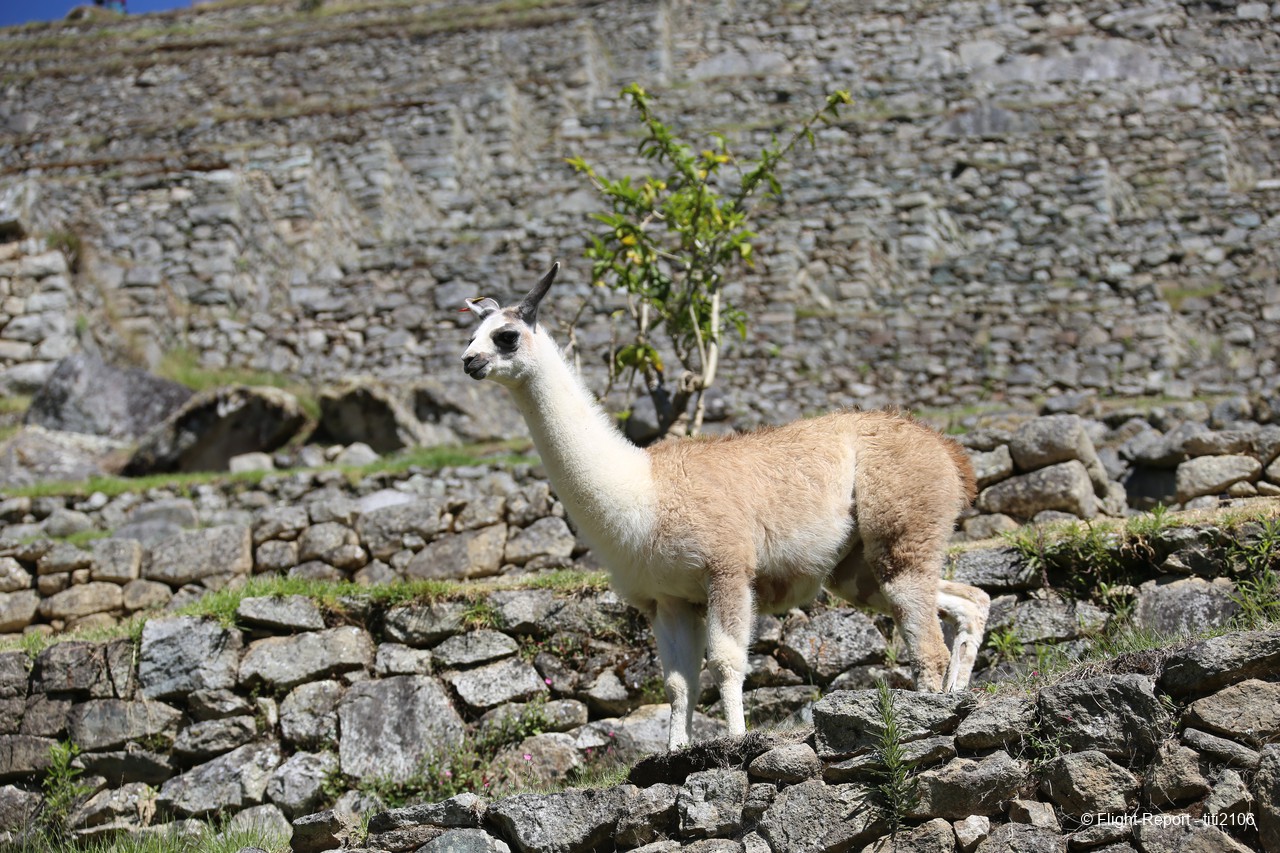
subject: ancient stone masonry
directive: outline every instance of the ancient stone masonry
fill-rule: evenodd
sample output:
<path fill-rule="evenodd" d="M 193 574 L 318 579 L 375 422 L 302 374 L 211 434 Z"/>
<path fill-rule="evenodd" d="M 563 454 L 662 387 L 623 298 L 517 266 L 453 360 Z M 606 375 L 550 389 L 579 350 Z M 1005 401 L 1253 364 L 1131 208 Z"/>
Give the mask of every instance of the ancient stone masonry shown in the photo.
<path fill-rule="evenodd" d="M 555 257 L 568 265 L 553 323 L 590 299 L 579 341 L 588 378 L 598 386 L 613 300 L 591 287 L 580 251 L 594 197 L 562 161 L 575 153 L 613 174 L 633 168 L 631 122 L 616 92 L 632 80 L 647 86 L 675 125 L 696 135 L 716 130 L 750 153 L 837 87 L 852 90 L 856 104 L 786 171 L 784 198 L 766 210 L 758 264 L 729 286 L 728 296 L 751 309 L 752 325 L 724 369 L 730 415 L 742 425 L 850 404 L 948 405 L 998 394 L 1015 399 L 1092 388 L 1109 395 L 1266 391 L 1274 388 L 1280 327 L 1277 141 L 1277 17 L 1267 4 L 1061 2 L 1033 5 L 826 2 L 805 4 L 550 0 L 521 9 L 386 6 L 315 17 L 270 6 L 193 11 L 182 16 L 4 31 L 0 38 L 5 88 L 0 98 L 0 235 L 32 235 L 0 251 L 0 384 L 32 389 L 80 337 L 147 360 L 180 343 L 210 366 L 238 365 L 326 381 L 364 372 L 394 379 L 452 370 L 464 334 L 454 310 L 463 297 L 518 291 Z M 44 238 L 76 253 L 76 272 L 46 257 Z"/>
<path fill-rule="evenodd" d="M 81 838 L 184 829 L 192 818 L 230 815 L 289 836 L 296 852 L 348 847 L 393 853 L 468 841 L 468 849 L 554 851 L 613 849 L 673 850 L 695 842 L 708 850 L 862 849 L 890 833 L 888 802 L 871 788 L 884 776 L 876 735 L 884 721 L 872 678 L 901 674 L 882 663 L 819 659 L 851 629 L 852 611 L 821 611 L 759 623 L 748 702 L 758 732 L 664 756 L 667 706 L 647 704 L 658 670 L 648 629 L 610 594 L 513 588 L 382 607 L 348 598 L 343 610 L 326 612 L 305 596 L 243 598 L 232 626 L 189 616 L 153 617 L 135 640 L 58 642 L 32 657 L 22 651 L 0 653 L 0 837 L 14 838 L 32 821 L 40 799 L 36 786 L 58 741 L 73 741 L 90 790 L 71 816 Z M 893 690 L 894 713 L 917 795 L 898 804 L 911 849 L 954 850 L 1046 849 L 1117 844 L 1123 849 L 1277 850 L 1277 669 L 1280 635 L 1273 630 L 1222 636 L 1113 664 L 1113 672 L 1081 672 L 1035 690 L 930 694 Z M 530 712 L 539 714 L 539 733 L 509 742 L 485 769 L 489 785 L 557 786 L 603 761 L 641 759 L 623 786 L 491 799 L 486 791 L 390 810 L 354 790 L 355 782 L 408 782 L 425 767 L 444 767 L 463 742 Z M 714 738 L 721 728 L 713 706 L 694 726 L 698 738 Z M 479 603 L 493 627 L 466 627 Z M 334 803 L 330 785 L 340 777 L 353 789 Z M 357 812 L 374 813 L 362 838 Z"/>
<path fill-rule="evenodd" d="M 365 474 L 356 478 L 340 467 L 269 473 L 259 479 L 107 495 L 15 497 L 0 501 L 0 633 L 105 624 L 156 607 L 176 608 L 211 589 L 242 583 L 250 575 L 284 575 L 367 584 L 420 579 L 460 580 L 525 574 L 551 568 L 595 565 L 537 467 L 518 465 Z M 1100 420 L 1067 412 L 1025 419 L 1015 426 L 981 429 L 964 436 L 980 487 L 975 507 L 962 517 L 957 540 L 981 540 L 1017 530 L 1022 523 L 1113 521 L 1148 508 L 1211 509 L 1225 501 L 1280 496 L 1280 426 L 1241 419 L 1257 416 L 1249 401 L 1237 398 L 1217 405 L 1178 404 L 1149 411 L 1117 410 Z M 1139 615 L 1161 630 L 1201 629 L 1232 614 L 1235 586 L 1222 569 L 1229 533 L 1204 533 L 1199 545 L 1174 540 L 1153 550 L 1143 570 Z M 1020 563 L 984 556 L 957 560 L 956 574 L 998 596 L 993 624 L 1007 628 L 1028 620 L 1044 624 L 1017 626 L 1024 643 L 1071 641 L 1101 625 L 1106 615 L 1044 597 L 1042 576 L 1025 577 Z M 365 445 L 324 449 L 314 446 L 278 454 L 282 465 L 361 464 L 379 458 Z M 179 436 L 145 441 L 144 447 L 180 447 L 188 457 L 226 455 Z M 448 421 L 465 434 L 498 426 L 490 418 Z M 274 457 L 254 452 L 231 460 L 270 466 Z M 259 432 L 264 418 L 259 408 L 230 408 L 233 417 L 249 412 Z M 1170 609 L 1183 592 L 1196 597 L 1195 607 Z M 212 442 L 221 448 L 233 431 L 219 427 Z M 65 539 L 102 536 L 81 548 Z M 427 429 L 406 410 L 407 428 Z M 69 435 L 43 430 L 27 440 Z M 27 453 L 32 443 L 8 450 L 9 455 Z M 171 422 L 186 422 L 181 408 Z M 1013 591 L 1022 598 L 998 598 Z"/>

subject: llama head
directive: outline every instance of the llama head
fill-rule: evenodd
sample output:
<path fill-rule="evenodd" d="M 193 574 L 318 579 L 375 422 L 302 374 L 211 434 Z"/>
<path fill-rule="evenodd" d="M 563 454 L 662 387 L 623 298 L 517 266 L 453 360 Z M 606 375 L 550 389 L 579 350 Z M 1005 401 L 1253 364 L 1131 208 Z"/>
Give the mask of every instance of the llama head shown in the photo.
<path fill-rule="evenodd" d="M 467 299 L 465 309 L 479 318 L 480 323 L 462 356 L 464 371 L 474 379 L 492 379 L 504 385 L 518 385 L 535 369 L 534 337 L 537 330 L 537 314 L 539 305 L 557 274 L 559 266 L 558 261 L 517 305 L 504 308 L 491 298 Z"/>

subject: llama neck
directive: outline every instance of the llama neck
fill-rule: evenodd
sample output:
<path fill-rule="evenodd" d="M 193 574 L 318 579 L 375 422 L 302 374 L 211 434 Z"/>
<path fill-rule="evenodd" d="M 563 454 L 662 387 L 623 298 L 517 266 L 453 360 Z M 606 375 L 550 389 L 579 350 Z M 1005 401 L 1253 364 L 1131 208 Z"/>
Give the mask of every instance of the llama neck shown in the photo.
<path fill-rule="evenodd" d="M 540 370 L 525 383 L 510 390 L 528 426 L 554 490 L 587 544 L 603 558 L 640 547 L 654 525 L 656 501 L 648 453 L 628 442 L 564 360 L 551 338 L 541 331 L 535 336 Z"/>

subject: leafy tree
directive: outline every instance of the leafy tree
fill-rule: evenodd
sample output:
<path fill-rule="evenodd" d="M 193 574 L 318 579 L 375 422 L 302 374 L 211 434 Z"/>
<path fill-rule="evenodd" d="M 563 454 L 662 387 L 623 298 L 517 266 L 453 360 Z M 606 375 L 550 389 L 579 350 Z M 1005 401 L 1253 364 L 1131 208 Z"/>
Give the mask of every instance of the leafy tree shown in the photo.
<path fill-rule="evenodd" d="M 661 432 L 700 432 L 705 412 L 705 392 L 715 381 L 725 329 L 731 325 L 745 338 L 747 314 L 724 300 L 722 287 L 730 272 L 753 263 L 752 199 L 780 195 L 777 168 L 802 140 L 815 145 L 814 126 L 837 117 L 840 105 L 851 103 L 849 93 L 837 90 L 782 143 L 777 137 L 752 160 L 742 161 L 730 149 L 723 135 L 713 134 L 711 147 L 698 151 L 675 135 L 652 111 L 651 96 L 635 83 L 622 90 L 638 115 L 643 134 L 637 153 L 660 168 L 662 174 L 609 179 L 579 156 L 566 161 L 591 182 L 610 208 L 591 216 L 606 228 L 592 237 L 584 255 L 591 261 L 593 282 L 626 294 L 631 339 L 614 347 L 610 362 L 610 387 L 625 373 L 631 382 L 641 377 L 658 410 Z M 667 365 L 653 340 L 659 331 L 666 335 L 683 370 L 673 395 L 666 387 Z M 737 180 L 721 172 L 727 165 L 738 168 Z M 688 423 L 690 402 L 693 406 L 692 423 Z"/>

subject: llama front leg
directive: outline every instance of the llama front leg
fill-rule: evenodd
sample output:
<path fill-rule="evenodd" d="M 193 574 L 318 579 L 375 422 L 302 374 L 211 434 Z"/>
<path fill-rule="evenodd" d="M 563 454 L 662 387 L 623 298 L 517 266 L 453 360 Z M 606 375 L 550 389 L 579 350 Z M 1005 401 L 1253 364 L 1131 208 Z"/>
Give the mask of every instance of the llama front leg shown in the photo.
<path fill-rule="evenodd" d="M 743 698 L 743 686 L 748 667 L 748 651 L 754 619 L 754 597 L 748 574 L 744 572 L 723 571 L 713 573 L 710 579 L 707 616 L 708 630 L 707 660 L 709 668 L 718 685 L 730 736 L 742 736 L 746 731 Z"/>
<path fill-rule="evenodd" d="M 659 656 L 663 666 L 666 692 L 671 708 L 668 748 L 673 751 L 689 744 L 693 714 L 699 695 L 699 680 L 706 643 L 706 631 L 705 620 L 700 608 L 687 601 L 665 597 L 657 600 L 653 620 L 653 625 Z"/>

